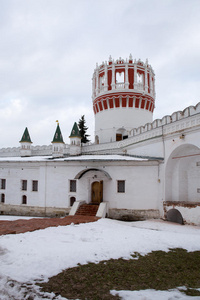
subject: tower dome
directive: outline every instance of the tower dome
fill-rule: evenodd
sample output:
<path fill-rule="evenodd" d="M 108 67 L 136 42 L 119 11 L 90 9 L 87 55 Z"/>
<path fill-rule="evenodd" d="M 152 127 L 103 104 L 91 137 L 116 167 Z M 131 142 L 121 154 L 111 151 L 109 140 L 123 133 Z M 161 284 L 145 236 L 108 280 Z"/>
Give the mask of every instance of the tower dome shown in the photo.
<path fill-rule="evenodd" d="M 100 66 L 96 65 L 93 76 L 92 83 L 92 92 L 93 108 L 95 116 L 95 143 L 103 143 L 117 141 L 127 138 L 130 130 L 153 121 L 153 112 L 155 105 L 155 75 L 151 66 L 149 65 L 147 59 L 145 63 L 140 60 L 141 59 L 133 61 L 131 54 L 128 59 L 124 60 L 120 58 L 114 62 L 110 55 L 108 63 L 105 60 Z"/>

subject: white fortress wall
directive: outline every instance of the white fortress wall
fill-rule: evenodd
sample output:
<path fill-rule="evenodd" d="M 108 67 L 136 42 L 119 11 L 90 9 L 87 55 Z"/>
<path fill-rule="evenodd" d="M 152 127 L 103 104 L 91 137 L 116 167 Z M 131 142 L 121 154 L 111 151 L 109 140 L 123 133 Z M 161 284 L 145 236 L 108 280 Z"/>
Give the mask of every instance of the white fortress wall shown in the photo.
<path fill-rule="evenodd" d="M 163 156 L 163 141 L 159 138 L 164 138 L 164 140 L 170 139 L 173 134 L 177 135 L 182 134 L 185 132 L 192 134 L 192 130 L 193 131 L 200 126 L 200 102 L 196 106 L 192 106 L 188 107 L 181 112 L 179 111 L 172 114 L 171 116 L 167 115 L 161 119 L 157 119 L 152 122 L 131 130 L 129 136 L 129 138 L 118 142 L 100 144 L 86 145 L 82 147 L 82 153 L 89 154 L 94 152 L 98 153 L 105 153 L 103 152 L 110 149 L 113 151 L 119 149 L 119 153 L 123 148 L 124 154 L 141 155 L 146 155 L 148 152 L 148 156 Z M 180 143 L 184 143 L 184 139 L 180 139 Z M 142 150 L 143 154 L 141 154 L 140 149 Z M 155 146 L 155 140 L 157 144 Z M 194 138 L 193 142 L 196 140 Z M 142 143 L 145 142 L 145 144 Z"/>

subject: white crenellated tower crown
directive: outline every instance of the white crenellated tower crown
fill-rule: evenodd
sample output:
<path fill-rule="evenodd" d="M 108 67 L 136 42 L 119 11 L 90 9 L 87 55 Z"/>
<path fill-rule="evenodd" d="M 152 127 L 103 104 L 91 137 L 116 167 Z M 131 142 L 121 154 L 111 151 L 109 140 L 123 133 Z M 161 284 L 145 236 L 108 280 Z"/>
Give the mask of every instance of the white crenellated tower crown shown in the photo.
<path fill-rule="evenodd" d="M 153 121 L 153 113 L 155 106 L 155 75 L 153 70 L 147 60 L 144 64 L 140 59 L 137 61 L 132 59 L 132 55 L 130 55 L 128 60 L 124 61 L 121 57 L 117 61 L 113 61 L 110 55 L 108 63 L 104 61 L 100 66 L 96 65 L 93 76 L 92 98 L 93 102 L 93 108 L 95 116 L 95 143 L 104 143 L 118 141 L 127 138 L 131 129 L 144 125 Z"/>

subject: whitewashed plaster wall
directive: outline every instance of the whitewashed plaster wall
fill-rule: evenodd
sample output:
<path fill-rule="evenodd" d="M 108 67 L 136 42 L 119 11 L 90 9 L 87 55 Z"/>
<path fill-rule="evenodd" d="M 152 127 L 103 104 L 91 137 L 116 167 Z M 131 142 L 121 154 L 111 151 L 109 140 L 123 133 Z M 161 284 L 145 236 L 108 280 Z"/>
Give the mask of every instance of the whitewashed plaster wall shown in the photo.
<path fill-rule="evenodd" d="M 0 191 L 6 194 L 5 200 L 5 204 L 16 205 L 22 205 L 22 195 L 27 195 L 27 205 L 42 207 L 50 207 L 67 208 L 70 204 L 69 202 L 70 196 L 74 196 L 77 200 L 83 200 L 87 202 L 91 202 L 91 182 L 103 180 L 103 200 L 109 203 L 109 208 L 152 209 L 158 209 L 159 198 L 158 191 L 159 182 L 158 179 L 158 162 L 134 161 L 111 162 L 99 161 L 95 162 L 89 161 L 68 162 L 64 161 L 28 162 L 0 162 L 1 172 L 1 178 L 6 178 L 6 189 Z M 69 192 L 69 181 L 75 178 L 78 173 L 87 168 L 98 168 L 102 172 L 96 171 L 90 171 L 77 180 L 77 192 Z M 125 193 L 117 193 L 117 180 L 125 180 Z M 28 185 L 27 191 L 21 191 L 21 180 L 28 180 Z M 32 180 L 38 180 L 38 191 L 33 193 L 32 189 Z M 112 179 L 110 179 L 105 175 L 104 171 L 108 173 Z"/>
<path fill-rule="evenodd" d="M 38 206 L 44 206 L 44 199 L 42 194 L 43 184 L 41 180 L 40 167 L 35 163 L 26 163 L 26 164 L 18 162 L 1 162 L 0 167 L 1 178 L 6 178 L 6 190 L 0 190 L 1 193 L 5 193 L 5 204 L 11 204 L 22 205 L 22 196 L 26 194 L 29 205 Z M 38 180 L 38 191 L 32 191 L 32 180 Z M 22 191 L 21 186 L 21 180 L 27 180 L 27 191 Z"/>
<path fill-rule="evenodd" d="M 100 143 L 105 143 L 112 142 L 116 141 L 116 133 L 118 129 L 122 127 L 128 131 L 129 131 L 135 126 L 136 128 L 146 123 L 151 122 L 152 122 L 152 112 L 149 111 L 144 109 L 124 107 L 125 108 L 122 107 L 118 108 L 114 108 L 106 110 L 100 111 L 95 115 L 95 136 L 98 135 Z"/>

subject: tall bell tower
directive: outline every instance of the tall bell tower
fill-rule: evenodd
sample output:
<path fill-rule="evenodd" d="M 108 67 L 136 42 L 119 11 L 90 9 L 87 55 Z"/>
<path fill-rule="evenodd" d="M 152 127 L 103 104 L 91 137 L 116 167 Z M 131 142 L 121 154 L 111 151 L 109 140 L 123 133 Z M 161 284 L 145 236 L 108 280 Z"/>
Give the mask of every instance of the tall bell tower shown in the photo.
<path fill-rule="evenodd" d="M 92 92 L 93 108 L 95 116 L 95 143 L 104 143 L 118 141 L 127 138 L 130 130 L 138 127 L 147 123 L 152 122 L 155 105 L 155 75 L 153 70 L 146 59 L 145 63 L 140 60 L 134 60 L 130 54 L 129 59 L 125 60 L 121 58 L 115 61 L 110 56 L 108 62 L 103 62 L 100 66 L 96 65 L 93 76 L 92 83 Z"/>

